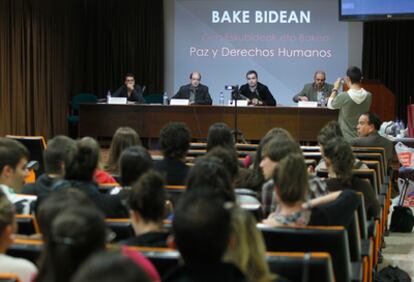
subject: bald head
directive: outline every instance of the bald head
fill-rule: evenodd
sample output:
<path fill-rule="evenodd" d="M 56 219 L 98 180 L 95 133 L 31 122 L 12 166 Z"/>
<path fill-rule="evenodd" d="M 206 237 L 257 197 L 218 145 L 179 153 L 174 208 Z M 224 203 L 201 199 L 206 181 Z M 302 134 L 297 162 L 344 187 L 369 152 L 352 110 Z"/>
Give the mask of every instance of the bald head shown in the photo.
<path fill-rule="evenodd" d="M 201 74 L 198 72 L 192 72 L 190 75 L 190 82 L 193 87 L 198 87 L 199 83 L 200 85 L 201 78 Z"/>

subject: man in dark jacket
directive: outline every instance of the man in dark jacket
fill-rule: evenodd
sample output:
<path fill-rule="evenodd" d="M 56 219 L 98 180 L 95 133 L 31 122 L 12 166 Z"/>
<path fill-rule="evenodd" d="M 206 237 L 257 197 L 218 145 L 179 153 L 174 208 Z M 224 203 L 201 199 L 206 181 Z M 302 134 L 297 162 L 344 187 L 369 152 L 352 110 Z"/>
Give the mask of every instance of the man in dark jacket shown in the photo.
<path fill-rule="evenodd" d="M 190 84 L 185 85 L 180 87 L 179 91 L 171 99 L 189 99 L 189 103 L 192 104 L 207 105 L 211 105 L 212 101 L 211 97 L 209 93 L 209 89 L 207 86 L 200 84 L 201 78 L 201 74 L 198 72 L 192 72 L 189 77 L 190 79 Z"/>
<path fill-rule="evenodd" d="M 248 104 L 258 106 L 276 106 L 276 101 L 267 86 L 259 82 L 258 81 L 258 75 L 256 71 L 252 70 L 247 72 L 246 77 L 248 83 L 241 86 L 239 92 L 239 94 L 247 98 Z"/>
<path fill-rule="evenodd" d="M 180 200 L 175 211 L 175 215 L 173 223 L 173 240 L 169 242 L 173 247 L 177 247 L 184 261 L 184 265 L 177 268 L 163 279 L 163 281 L 197 281 L 201 282 L 213 281 L 218 282 L 223 281 L 246 281 L 242 272 L 232 264 L 222 262 L 222 257 L 227 248 L 230 238 L 230 227 L 231 223 L 230 210 L 225 207 L 224 202 L 217 197 L 211 196 L 207 199 L 204 194 L 203 197 L 194 190 L 184 194 Z"/>
<path fill-rule="evenodd" d="M 131 101 L 139 103 L 145 103 L 142 93 L 143 92 L 141 88 L 138 84 L 135 84 L 135 80 L 134 75 L 129 73 L 125 75 L 124 85 L 123 85 L 114 92 L 112 96 L 115 97 L 126 97 L 128 101 Z"/>

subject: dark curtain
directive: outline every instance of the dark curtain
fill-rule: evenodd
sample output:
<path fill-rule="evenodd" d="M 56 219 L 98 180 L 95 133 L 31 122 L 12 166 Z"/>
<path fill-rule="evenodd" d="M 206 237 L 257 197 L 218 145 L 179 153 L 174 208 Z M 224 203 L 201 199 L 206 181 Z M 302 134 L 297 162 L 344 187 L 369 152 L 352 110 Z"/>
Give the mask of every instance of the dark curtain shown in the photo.
<path fill-rule="evenodd" d="M 364 23 L 363 54 L 363 67 L 364 77 L 371 79 L 377 79 L 382 81 L 396 96 L 396 110 L 397 116 L 401 119 L 406 120 L 407 116 L 407 106 L 411 100 L 414 104 L 413 94 L 414 96 L 414 86 L 413 82 L 414 76 L 414 21 L 395 21 L 391 22 L 370 22 Z"/>
<path fill-rule="evenodd" d="M 48 138 L 57 134 L 66 134 L 70 98 L 78 93 L 86 92 L 95 94 L 99 97 L 103 97 L 108 89 L 114 90 L 123 83 L 123 75 L 127 72 L 134 72 L 137 83 L 147 86 L 147 93 L 161 93 L 163 88 L 164 58 L 163 9 L 162 0 L 143 1 L 129 0 L 75 0 L 67 1 L 45 0 L 0 0 L 0 134 L 42 135 Z"/>

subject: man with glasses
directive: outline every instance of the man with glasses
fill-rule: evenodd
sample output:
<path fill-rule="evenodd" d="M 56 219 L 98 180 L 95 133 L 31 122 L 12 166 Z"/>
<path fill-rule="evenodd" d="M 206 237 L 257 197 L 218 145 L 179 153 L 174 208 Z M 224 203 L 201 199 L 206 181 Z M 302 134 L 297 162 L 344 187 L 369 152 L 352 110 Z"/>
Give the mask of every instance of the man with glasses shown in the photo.
<path fill-rule="evenodd" d="M 314 83 L 305 84 L 301 92 L 294 96 L 293 99 L 294 102 L 305 101 L 317 101 L 320 105 L 325 106 L 329 96 L 332 93 L 333 85 L 325 82 L 326 78 L 325 72 L 320 70 L 315 72 L 314 77 Z"/>
<path fill-rule="evenodd" d="M 256 71 L 250 69 L 246 75 L 247 83 L 240 87 L 239 94 L 243 96 L 247 99 L 249 105 L 260 106 L 276 106 L 276 101 L 267 86 L 259 82 L 258 81 L 258 75 Z"/>
<path fill-rule="evenodd" d="M 133 74 L 129 73 L 125 75 L 124 85 L 123 85 L 113 93 L 112 97 L 126 97 L 128 101 L 131 101 L 139 103 L 144 103 L 145 101 L 143 97 L 142 92 L 143 92 L 141 88 L 138 84 L 135 84 L 135 79 Z"/>
<path fill-rule="evenodd" d="M 189 77 L 190 79 L 190 83 L 186 85 L 181 86 L 178 92 L 171 99 L 189 99 L 189 104 L 207 105 L 211 105 L 212 101 L 211 97 L 209 93 L 209 88 L 206 86 L 200 83 L 201 79 L 201 74 L 198 72 L 192 72 Z"/>

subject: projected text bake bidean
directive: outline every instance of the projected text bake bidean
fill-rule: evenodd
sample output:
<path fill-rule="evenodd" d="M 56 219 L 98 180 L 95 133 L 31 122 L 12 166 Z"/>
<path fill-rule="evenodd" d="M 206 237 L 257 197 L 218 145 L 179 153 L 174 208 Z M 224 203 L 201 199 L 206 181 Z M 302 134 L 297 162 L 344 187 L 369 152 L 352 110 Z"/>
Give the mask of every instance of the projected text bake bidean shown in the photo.
<path fill-rule="evenodd" d="M 311 21 L 311 12 L 308 10 L 297 10 L 299 11 L 291 10 L 258 10 L 254 11 L 246 10 L 225 10 L 221 11 L 217 10 L 212 10 L 211 15 L 211 20 L 213 24 L 247 24 L 251 23 L 262 24 L 309 24 Z"/>

